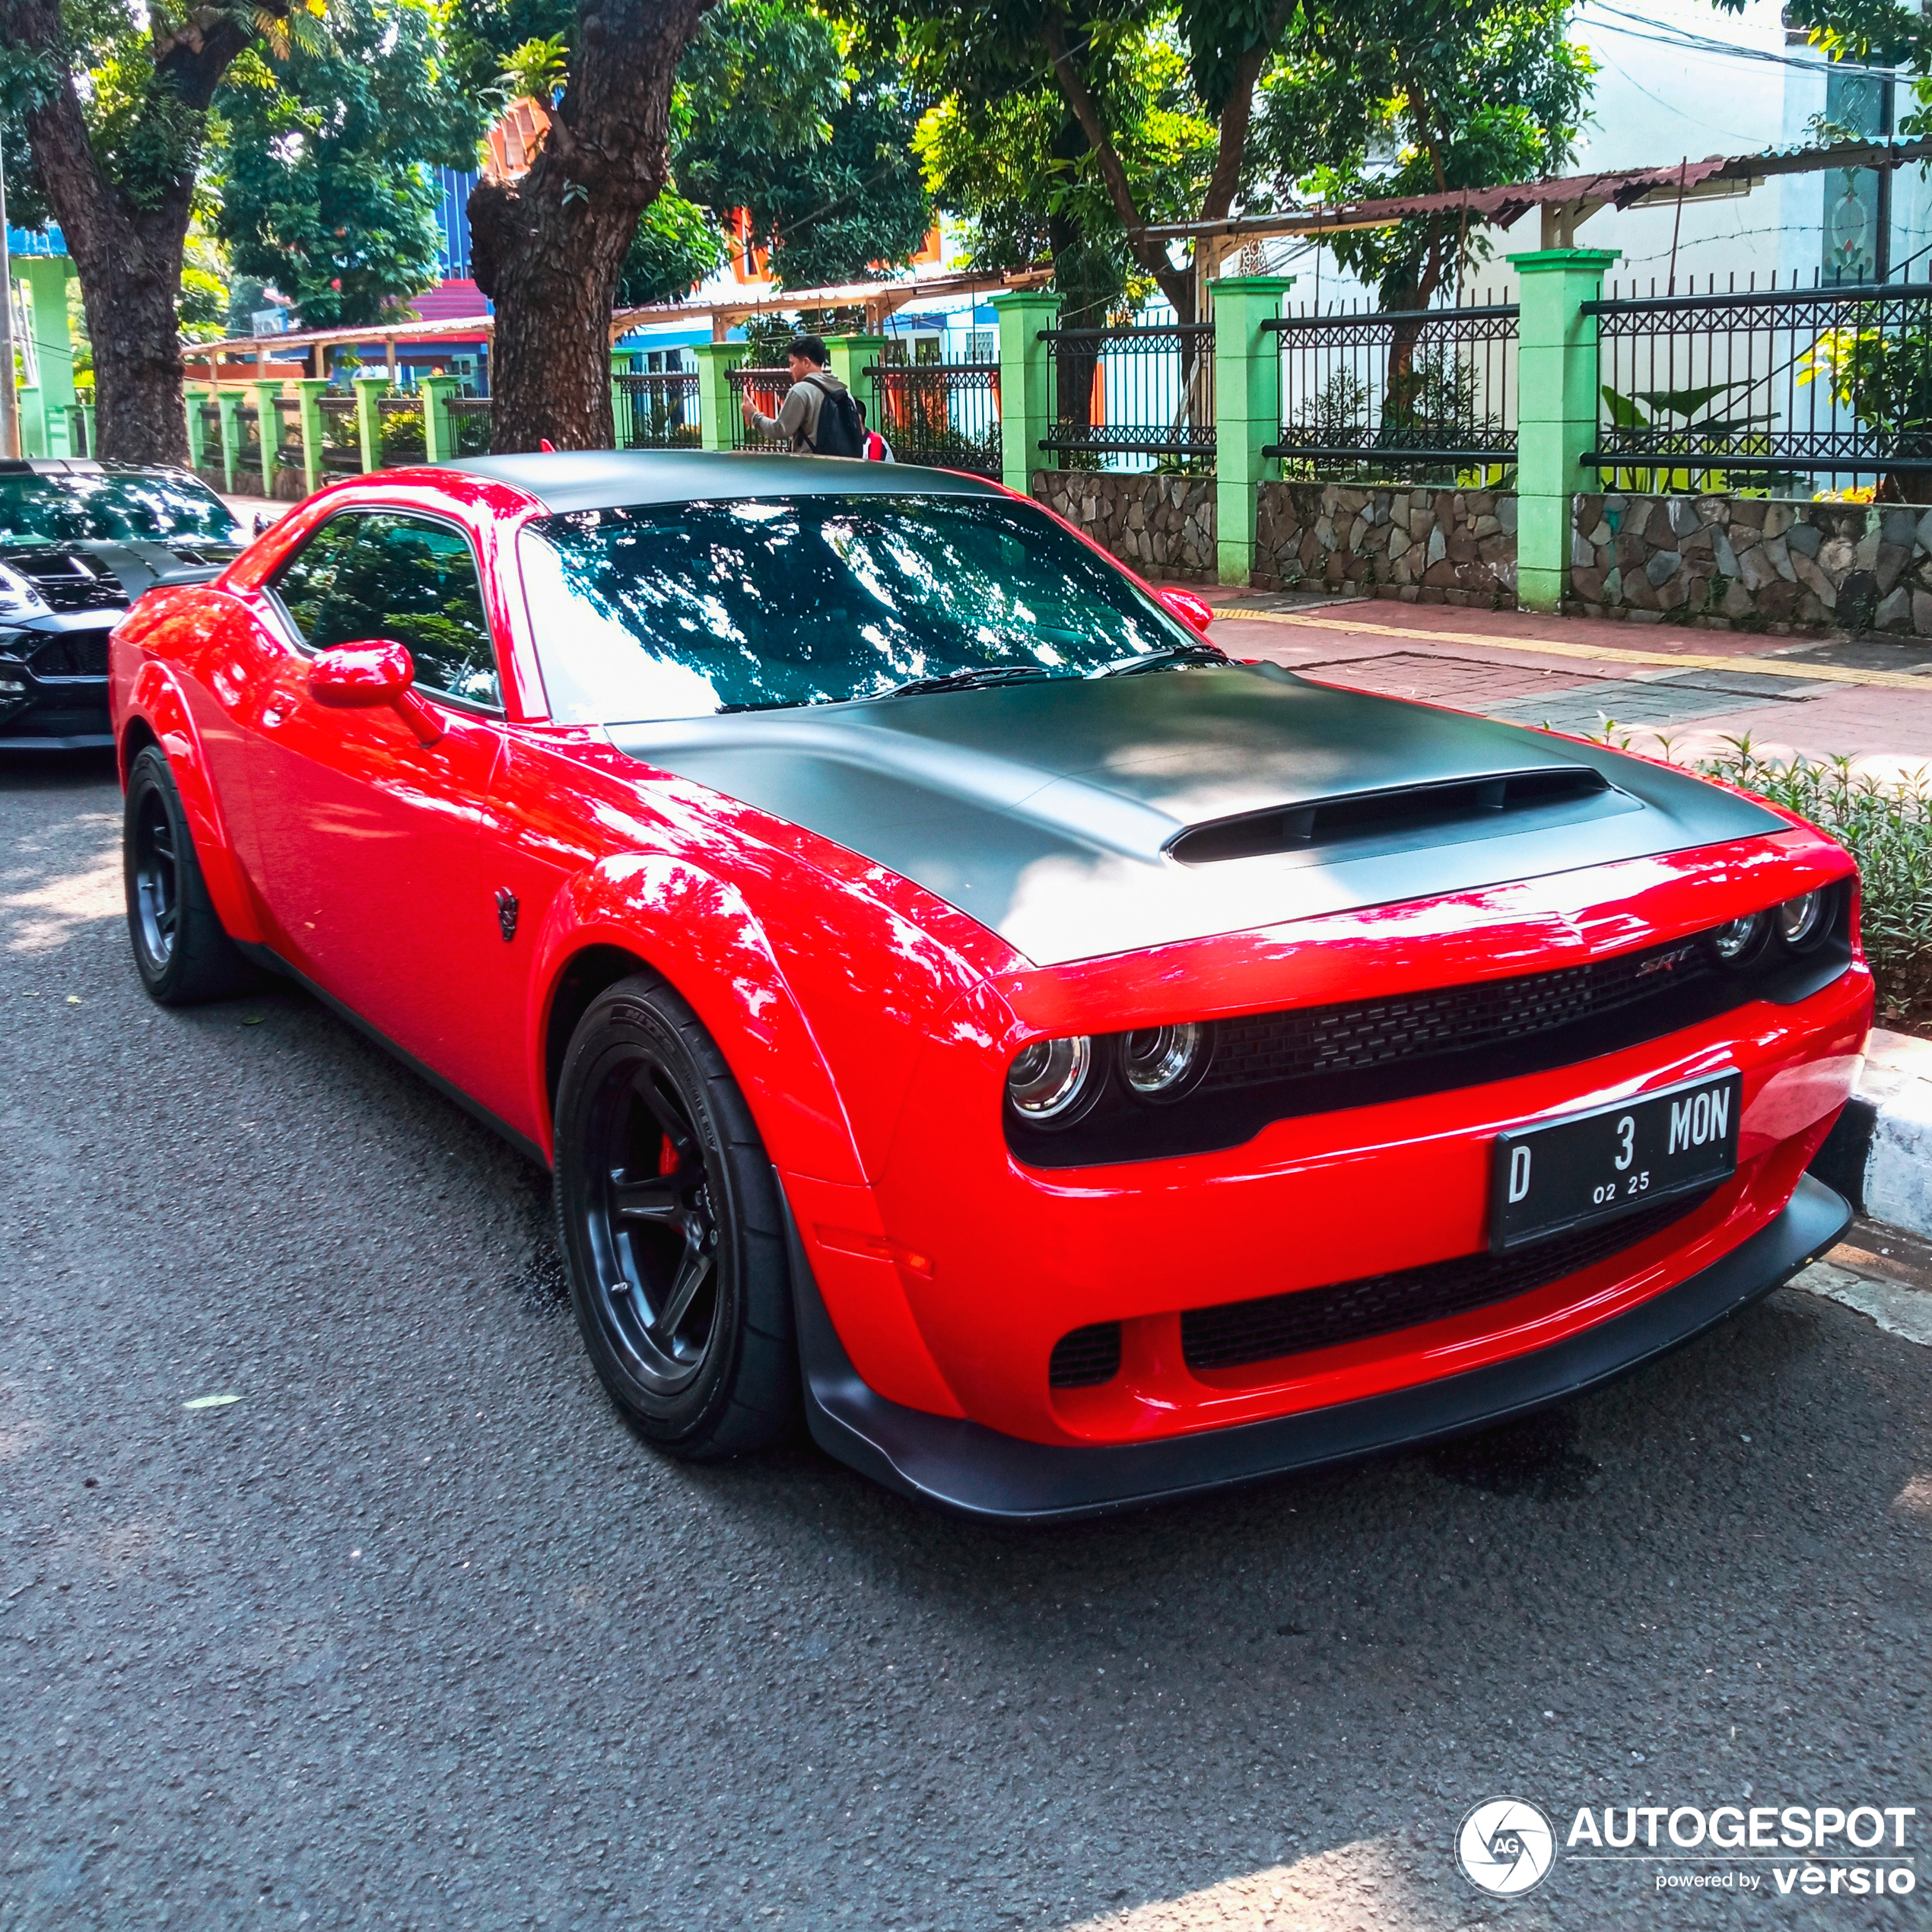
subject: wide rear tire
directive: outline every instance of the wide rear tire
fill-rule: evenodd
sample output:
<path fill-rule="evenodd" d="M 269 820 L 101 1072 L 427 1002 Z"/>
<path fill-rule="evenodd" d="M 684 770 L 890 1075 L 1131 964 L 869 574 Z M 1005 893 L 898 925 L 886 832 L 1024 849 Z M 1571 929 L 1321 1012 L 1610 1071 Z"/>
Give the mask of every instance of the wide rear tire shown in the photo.
<path fill-rule="evenodd" d="M 782 1203 L 776 1176 L 743 1097 L 715 1043 L 684 1001 L 656 979 L 641 974 L 615 984 L 595 999 L 576 1028 L 563 1063 L 556 1106 L 554 1207 L 574 1306 L 589 1357 L 613 1400 L 650 1442 L 682 1460 L 716 1460 L 764 1446 L 784 1429 L 796 1409 L 798 1374 Z"/>
<path fill-rule="evenodd" d="M 209 898 L 185 812 L 164 752 L 151 744 L 138 752 L 130 768 L 124 812 L 124 869 L 128 920 L 135 961 L 146 992 L 161 1005 L 180 1006 L 245 993 L 260 983 L 261 976 L 240 954 L 223 927 Z"/>

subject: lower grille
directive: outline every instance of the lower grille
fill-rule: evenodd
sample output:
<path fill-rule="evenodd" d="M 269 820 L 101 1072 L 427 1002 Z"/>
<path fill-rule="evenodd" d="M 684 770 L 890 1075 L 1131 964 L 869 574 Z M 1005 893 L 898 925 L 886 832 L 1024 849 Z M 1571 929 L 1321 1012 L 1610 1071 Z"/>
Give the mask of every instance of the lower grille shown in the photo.
<path fill-rule="evenodd" d="M 1120 1370 L 1122 1346 L 1121 1329 L 1119 1322 L 1104 1322 L 1079 1328 L 1063 1336 L 1052 1352 L 1049 1368 L 1049 1384 L 1052 1388 L 1065 1389 L 1098 1386 L 1111 1381 Z"/>
<path fill-rule="evenodd" d="M 75 676 L 105 677 L 108 669 L 108 631 L 103 630 L 69 632 L 52 636 L 33 650 L 28 660 L 37 674 L 43 677 Z"/>
<path fill-rule="evenodd" d="M 1510 1046 L 1580 1025 L 1598 1025 L 1618 1009 L 1648 1003 L 1659 1011 L 1658 1031 L 1671 1024 L 1671 1006 L 1690 988 L 1719 973 L 1714 958 L 1698 940 L 1679 941 L 1578 967 L 1376 999 L 1249 1016 L 1219 1022 L 1204 1089 L 1212 1091 L 1267 1082 L 1333 1077 Z M 1748 997 L 1749 988 L 1733 980 L 1733 997 Z"/>
<path fill-rule="evenodd" d="M 1324 1349 L 1416 1327 L 1529 1293 L 1634 1248 L 1692 1213 L 1711 1196 L 1707 1193 L 1669 1202 L 1610 1223 L 1594 1225 L 1504 1256 L 1482 1253 L 1323 1287 L 1185 1311 L 1181 1318 L 1184 1358 L 1190 1371 L 1226 1369 Z"/>

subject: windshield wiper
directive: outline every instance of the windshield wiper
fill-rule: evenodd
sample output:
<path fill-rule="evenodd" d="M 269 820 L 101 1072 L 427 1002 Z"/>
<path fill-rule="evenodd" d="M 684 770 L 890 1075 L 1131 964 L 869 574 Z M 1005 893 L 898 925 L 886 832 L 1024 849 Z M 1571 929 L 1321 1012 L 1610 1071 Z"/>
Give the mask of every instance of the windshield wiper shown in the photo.
<path fill-rule="evenodd" d="M 1104 678 L 1187 665 L 1225 664 L 1231 661 L 1217 647 L 1204 642 L 1164 647 L 1152 652 L 1117 659 L 1085 675 L 1092 677 Z"/>
<path fill-rule="evenodd" d="M 897 696 L 993 686 L 1021 681 L 1047 678 L 1052 674 L 1041 666 L 980 666 L 907 681 L 891 688 L 882 696 Z"/>

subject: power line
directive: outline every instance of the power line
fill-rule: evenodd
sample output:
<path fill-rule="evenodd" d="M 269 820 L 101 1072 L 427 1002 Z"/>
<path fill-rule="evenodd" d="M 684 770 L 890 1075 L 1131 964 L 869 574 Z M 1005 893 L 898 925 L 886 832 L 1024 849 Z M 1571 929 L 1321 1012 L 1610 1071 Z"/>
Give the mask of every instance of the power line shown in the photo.
<path fill-rule="evenodd" d="M 1808 59 L 1725 41 L 1629 13 L 1604 0 L 1584 0 L 1585 11 L 1605 16 L 1610 31 L 1629 37 L 1715 56 L 1778 65 L 1814 74 L 1835 74 L 1868 77 L 1896 83 L 1902 77 L 1898 68 L 1867 65 L 1843 60 Z"/>

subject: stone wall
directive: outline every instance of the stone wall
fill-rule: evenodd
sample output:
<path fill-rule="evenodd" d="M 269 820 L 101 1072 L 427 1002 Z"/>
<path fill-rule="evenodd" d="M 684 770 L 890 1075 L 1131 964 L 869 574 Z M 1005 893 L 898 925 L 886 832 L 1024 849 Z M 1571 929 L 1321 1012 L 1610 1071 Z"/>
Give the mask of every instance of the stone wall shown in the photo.
<path fill-rule="evenodd" d="M 1905 507 L 1722 497 L 1661 497 L 1612 494 L 1579 495 L 1575 500 L 1570 609 L 1578 613 L 1780 633 L 1829 627 L 1932 635 L 1932 511 Z"/>
<path fill-rule="evenodd" d="M 1148 574 L 1168 578 L 1212 582 L 1216 574 L 1215 499 L 1213 476 L 1079 471 L 1039 471 L 1033 477 L 1033 495 L 1125 562 Z"/>
<path fill-rule="evenodd" d="M 1412 602 L 1496 608 L 1514 607 L 1516 593 L 1516 497 L 1512 493 L 1428 488 L 1384 488 L 1273 481 L 1260 485 L 1254 581 L 1266 588 L 1339 588 Z"/>

